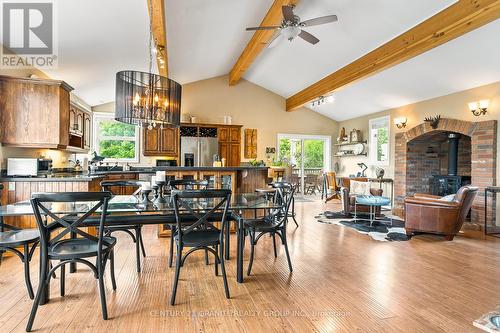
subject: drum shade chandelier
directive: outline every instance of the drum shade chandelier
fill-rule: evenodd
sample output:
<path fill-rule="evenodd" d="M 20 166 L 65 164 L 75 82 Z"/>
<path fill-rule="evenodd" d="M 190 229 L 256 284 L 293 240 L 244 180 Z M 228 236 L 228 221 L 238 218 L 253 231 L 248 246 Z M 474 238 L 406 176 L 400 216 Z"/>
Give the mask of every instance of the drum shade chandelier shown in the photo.
<path fill-rule="evenodd" d="M 153 59 L 154 50 L 157 50 L 157 43 L 153 40 L 152 25 L 151 21 L 152 15 L 152 5 L 153 1 L 150 1 L 150 13 L 149 72 L 132 71 L 132 70 L 121 71 L 116 74 L 116 99 L 115 120 L 125 123 L 146 127 L 152 129 L 158 126 L 161 128 L 166 127 L 178 127 L 180 123 L 181 96 L 182 88 L 180 84 L 166 77 L 152 73 Z"/>

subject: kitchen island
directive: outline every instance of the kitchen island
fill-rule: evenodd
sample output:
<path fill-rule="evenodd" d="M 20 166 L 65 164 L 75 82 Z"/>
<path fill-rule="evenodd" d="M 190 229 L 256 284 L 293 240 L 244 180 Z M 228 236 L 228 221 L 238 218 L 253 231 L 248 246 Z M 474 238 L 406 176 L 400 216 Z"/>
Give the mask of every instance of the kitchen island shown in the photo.
<path fill-rule="evenodd" d="M 101 191 L 100 182 L 104 180 L 139 180 L 150 181 L 152 175 L 159 171 L 165 171 L 167 179 L 203 179 L 208 181 L 209 188 L 230 189 L 235 193 L 248 193 L 253 192 L 258 188 L 265 187 L 268 182 L 268 167 L 240 166 L 242 167 L 133 167 L 129 170 L 125 171 L 110 167 L 109 170 L 100 170 L 93 173 L 82 173 L 78 174 L 64 173 L 41 177 L 1 177 L 0 181 L 3 185 L 1 200 L 2 205 L 10 204 L 24 200 L 30 199 L 32 193 L 41 192 L 72 192 Z M 7 223 L 23 228 L 36 228 L 35 220 L 31 217 L 22 217 L 7 217 Z M 120 188 L 116 194 L 131 194 L 129 188 Z M 168 236 L 168 231 L 160 227 L 159 236 Z"/>

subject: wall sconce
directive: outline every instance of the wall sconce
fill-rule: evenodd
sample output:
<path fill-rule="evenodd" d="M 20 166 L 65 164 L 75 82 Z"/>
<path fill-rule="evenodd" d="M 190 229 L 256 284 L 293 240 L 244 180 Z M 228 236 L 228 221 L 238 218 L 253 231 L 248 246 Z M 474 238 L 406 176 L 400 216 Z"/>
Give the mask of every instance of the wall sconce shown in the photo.
<path fill-rule="evenodd" d="M 489 105 L 489 101 L 488 99 L 484 99 L 479 101 L 473 102 L 468 103 L 469 110 L 473 113 L 474 117 L 475 116 L 485 115 L 487 113 L 487 109 Z"/>
<path fill-rule="evenodd" d="M 395 118 L 394 121 L 395 124 L 398 129 L 401 129 L 406 127 L 407 123 L 407 118 L 405 117 L 401 117 L 399 118 Z"/>

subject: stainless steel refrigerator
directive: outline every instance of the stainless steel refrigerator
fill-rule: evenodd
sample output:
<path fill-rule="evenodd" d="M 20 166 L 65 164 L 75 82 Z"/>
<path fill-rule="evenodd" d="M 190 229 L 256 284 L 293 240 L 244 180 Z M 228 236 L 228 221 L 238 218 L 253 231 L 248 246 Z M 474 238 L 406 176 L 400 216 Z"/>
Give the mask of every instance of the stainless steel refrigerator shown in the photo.
<path fill-rule="evenodd" d="M 195 137 L 181 136 L 181 166 L 191 166 L 189 165 L 203 167 L 212 166 L 214 159 L 214 155 L 218 155 L 218 139 L 211 137 Z"/>

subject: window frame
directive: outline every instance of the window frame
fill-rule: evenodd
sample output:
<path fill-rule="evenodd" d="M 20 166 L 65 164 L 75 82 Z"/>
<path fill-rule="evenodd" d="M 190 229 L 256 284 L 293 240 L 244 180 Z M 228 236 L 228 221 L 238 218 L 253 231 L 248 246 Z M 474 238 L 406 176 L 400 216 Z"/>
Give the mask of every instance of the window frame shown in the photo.
<path fill-rule="evenodd" d="M 137 126 L 135 126 L 135 132 L 134 139 L 127 139 L 130 137 L 112 136 L 104 137 L 109 140 L 116 140 L 135 141 L 135 158 L 105 158 L 103 162 L 125 162 L 138 163 L 140 158 L 140 128 Z M 92 127 L 93 131 L 93 141 L 92 139 L 93 146 L 93 150 L 100 156 L 99 143 L 102 138 L 98 130 L 98 125 L 101 120 L 115 120 L 114 113 L 101 113 L 93 112 L 93 122 Z"/>
<path fill-rule="evenodd" d="M 384 166 L 390 166 L 391 150 L 391 120 L 389 115 L 381 117 L 375 118 L 369 120 L 369 127 L 368 132 L 369 140 L 368 138 L 369 150 L 369 162 L 371 165 Z M 373 129 L 373 125 L 382 123 L 387 123 L 387 134 L 388 138 L 387 147 L 387 161 L 378 161 L 377 156 L 376 143 L 373 142 L 373 135 L 372 133 Z"/>

